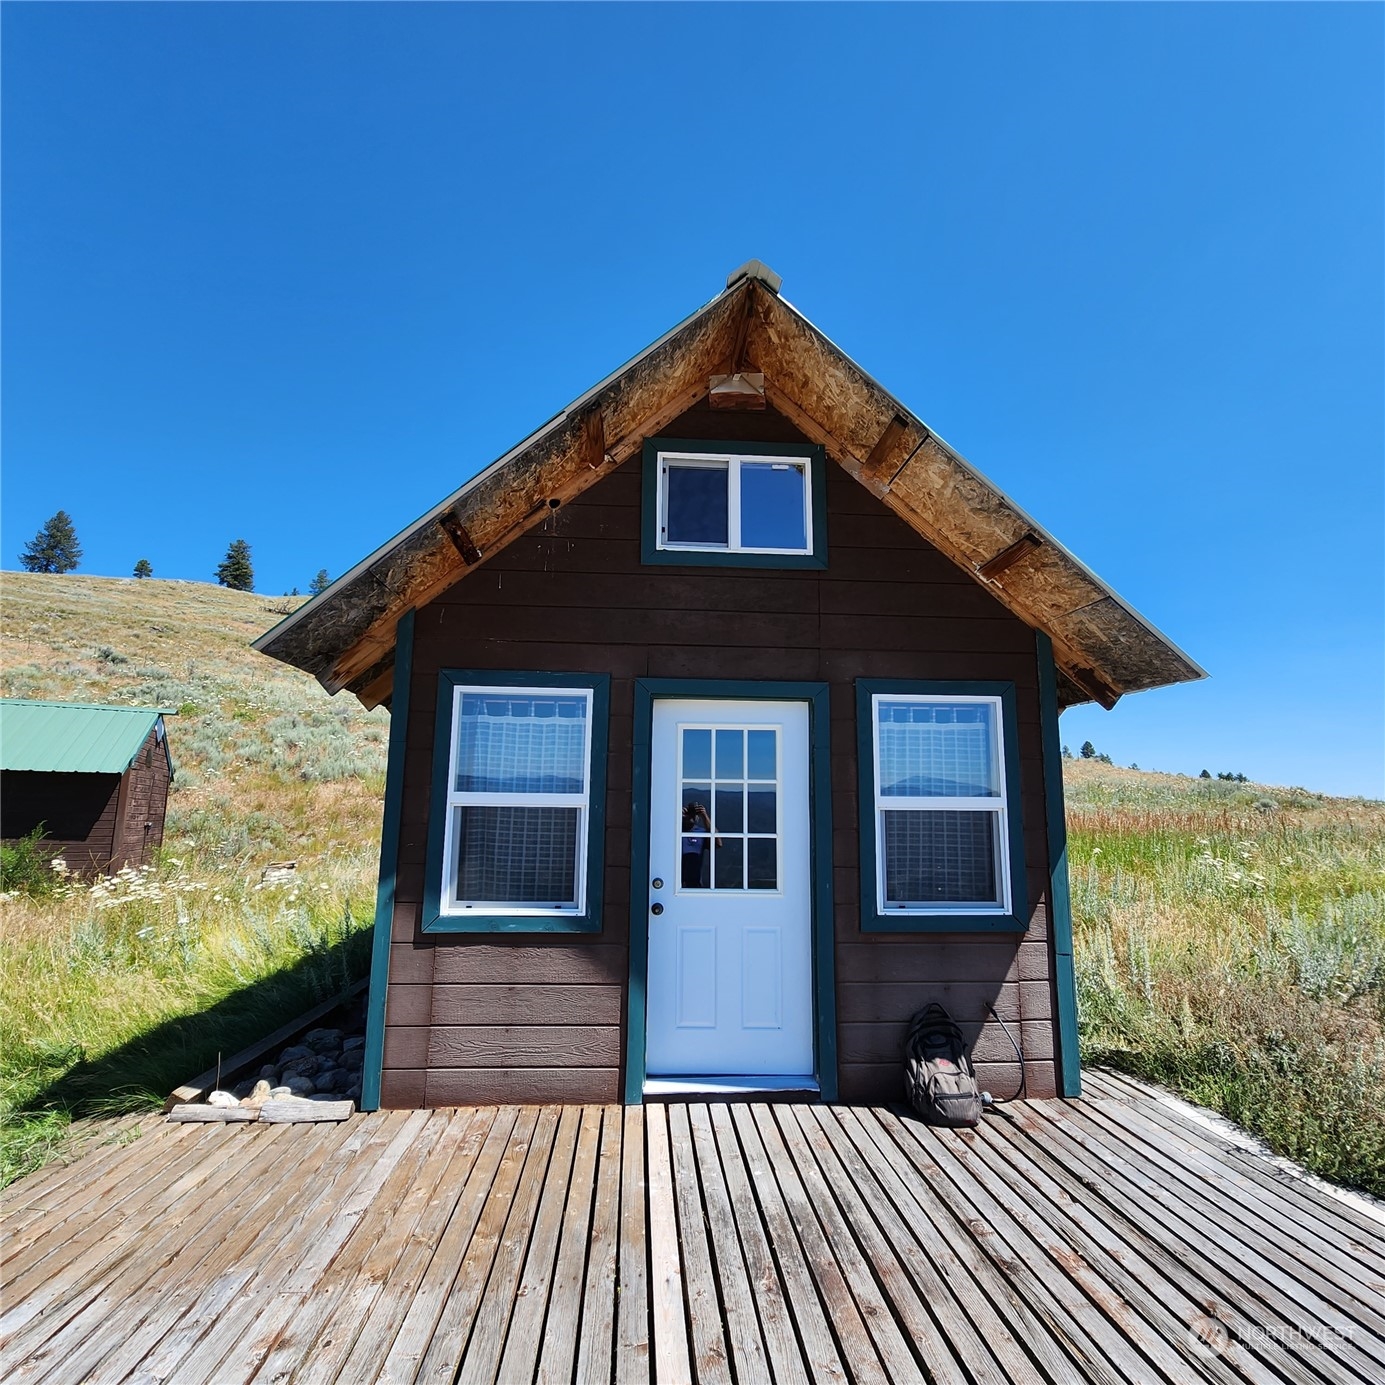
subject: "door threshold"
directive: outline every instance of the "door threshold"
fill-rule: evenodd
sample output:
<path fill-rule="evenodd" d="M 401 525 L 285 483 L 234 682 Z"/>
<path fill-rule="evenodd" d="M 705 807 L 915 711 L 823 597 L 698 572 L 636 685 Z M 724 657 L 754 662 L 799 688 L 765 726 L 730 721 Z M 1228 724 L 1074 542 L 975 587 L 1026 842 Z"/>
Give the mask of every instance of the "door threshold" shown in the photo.
<path fill-rule="evenodd" d="M 797 1100 L 817 1098 L 820 1091 L 819 1082 L 812 1075 L 734 1075 L 716 1074 L 647 1077 L 643 1085 L 643 1095 L 646 1101 L 682 1101 L 704 1099 L 723 1100 Z"/>

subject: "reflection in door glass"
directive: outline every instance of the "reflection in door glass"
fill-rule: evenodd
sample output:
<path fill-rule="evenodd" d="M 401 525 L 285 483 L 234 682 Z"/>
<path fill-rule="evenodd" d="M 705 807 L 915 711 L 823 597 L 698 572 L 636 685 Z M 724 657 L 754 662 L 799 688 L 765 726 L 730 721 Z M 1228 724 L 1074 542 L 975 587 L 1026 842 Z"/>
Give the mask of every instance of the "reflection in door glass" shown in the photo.
<path fill-rule="evenodd" d="M 707 729 L 688 728 L 683 730 L 682 741 L 682 750 L 683 754 L 682 773 L 684 779 L 710 779 L 712 774 L 711 765 L 711 731 Z"/>
<path fill-rule="evenodd" d="M 744 831 L 743 790 L 739 785 L 729 788 L 719 782 L 716 792 L 715 813 L 715 829 L 718 834 L 739 833 Z"/>
<path fill-rule="evenodd" d="M 683 889 L 704 889 L 710 886 L 710 867 L 711 845 L 710 838 L 706 836 L 684 836 L 681 840 L 681 870 L 680 883 Z"/>
<path fill-rule="evenodd" d="M 749 889 L 777 890 L 777 839 L 763 838 L 748 838 L 748 855 L 747 868 Z"/>
<path fill-rule="evenodd" d="M 718 839 L 715 848 L 715 887 L 720 890 L 740 890 L 743 886 L 743 839 L 739 837 L 725 837 Z"/>
<path fill-rule="evenodd" d="M 721 779 L 743 779 L 743 754 L 744 732 L 739 729 L 734 730 L 718 729 L 716 733 L 716 778 Z"/>
<path fill-rule="evenodd" d="M 774 786 L 755 784 L 750 787 L 748 794 L 748 812 L 747 827 L 751 833 L 777 833 L 777 792 Z"/>
<path fill-rule="evenodd" d="M 684 890 L 734 891 L 778 889 L 778 729 L 682 727 L 681 732 L 680 830 L 680 888 Z"/>
<path fill-rule="evenodd" d="M 748 778 L 772 780 L 777 779 L 777 734 L 771 730 L 750 730 L 747 734 L 748 762 Z"/>

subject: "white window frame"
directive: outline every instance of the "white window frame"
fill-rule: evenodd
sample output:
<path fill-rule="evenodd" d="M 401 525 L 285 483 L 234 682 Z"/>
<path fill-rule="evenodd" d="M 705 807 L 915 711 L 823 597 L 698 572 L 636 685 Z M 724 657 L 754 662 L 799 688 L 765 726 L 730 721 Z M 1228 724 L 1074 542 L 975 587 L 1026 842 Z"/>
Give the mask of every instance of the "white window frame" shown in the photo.
<path fill-rule="evenodd" d="M 590 828 L 594 692 L 591 687 L 573 686 L 532 687 L 467 684 L 454 686 L 448 754 L 442 879 L 440 883 L 439 912 L 442 917 L 473 916 L 568 918 L 582 916 L 586 913 L 588 840 Z M 460 734 L 462 698 L 474 694 L 485 697 L 582 698 L 586 704 L 583 744 L 583 792 L 570 794 L 512 792 L 508 793 L 461 791 L 456 789 L 458 743 Z M 455 894 L 457 874 L 457 808 L 475 806 L 578 808 L 579 812 L 575 848 L 575 902 L 559 904 L 517 903 L 510 901 L 458 900 Z"/>
<path fill-rule="evenodd" d="M 657 469 L 658 482 L 656 547 L 660 551 L 774 555 L 808 557 L 814 554 L 812 468 L 808 455 L 789 456 L 754 453 L 693 452 L 671 450 L 658 452 Z M 805 544 L 802 548 L 754 547 L 741 544 L 741 491 L 740 470 L 743 463 L 794 467 L 803 476 L 803 495 Z M 728 544 L 678 543 L 666 541 L 668 522 L 668 472 L 670 464 L 698 468 L 726 470 L 728 491 Z"/>
<path fill-rule="evenodd" d="M 999 695 L 891 693 L 874 693 L 871 697 L 871 725 L 874 796 L 874 840 L 877 911 L 883 917 L 946 915 L 1006 916 L 1011 914 L 1013 896 L 1010 853 L 1010 787 L 1007 781 L 1003 699 Z M 883 795 L 880 768 L 880 707 L 886 704 L 985 704 L 993 707 L 993 768 L 1000 791 L 999 797 L 907 796 Z M 885 843 L 883 813 L 887 811 L 986 811 L 994 814 L 999 902 L 933 901 L 900 904 L 886 901 Z"/>

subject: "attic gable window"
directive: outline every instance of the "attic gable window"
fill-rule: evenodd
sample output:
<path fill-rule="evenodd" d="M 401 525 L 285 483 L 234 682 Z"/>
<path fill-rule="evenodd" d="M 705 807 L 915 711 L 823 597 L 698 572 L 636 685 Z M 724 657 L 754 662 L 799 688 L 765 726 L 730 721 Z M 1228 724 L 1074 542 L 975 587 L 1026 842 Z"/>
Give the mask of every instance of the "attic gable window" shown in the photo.
<path fill-rule="evenodd" d="M 858 680 L 863 929 L 953 931 L 992 928 L 1023 929 L 1023 855 L 1019 808 L 1019 773 L 1013 685 L 1001 684 L 890 683 Z"/>
<path fill-rule="evenodd" d="M 811 445 L 696 443 L 654 438 L 645 445 L 644 562 L 773 567 L 826 566 L 822 450 Z"/>
<path fill-rule="evenodd" d="M 498 675 L 445 670 L 441 678 L 424 931 L 589 931 L 599 928 L 601 845 L 608 681 L 601 677 L 531 674 Z"/>

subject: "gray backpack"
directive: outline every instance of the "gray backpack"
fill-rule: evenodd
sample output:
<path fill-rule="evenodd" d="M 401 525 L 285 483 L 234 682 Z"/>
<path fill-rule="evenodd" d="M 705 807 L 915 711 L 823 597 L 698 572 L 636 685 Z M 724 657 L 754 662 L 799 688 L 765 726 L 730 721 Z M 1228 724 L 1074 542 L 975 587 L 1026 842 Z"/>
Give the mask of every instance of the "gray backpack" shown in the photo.
<path fill-rule="evenodd" d="M 915 1014 L 910 1024 L 904 1047 L 906 1095 L 913 1108 L 930 1124 L 954 1127 L 975 1127 L 980 1121 L 983 1104 L 974 1069 L 960 1028 L 941 1005 L 935 1002 Z"/>

